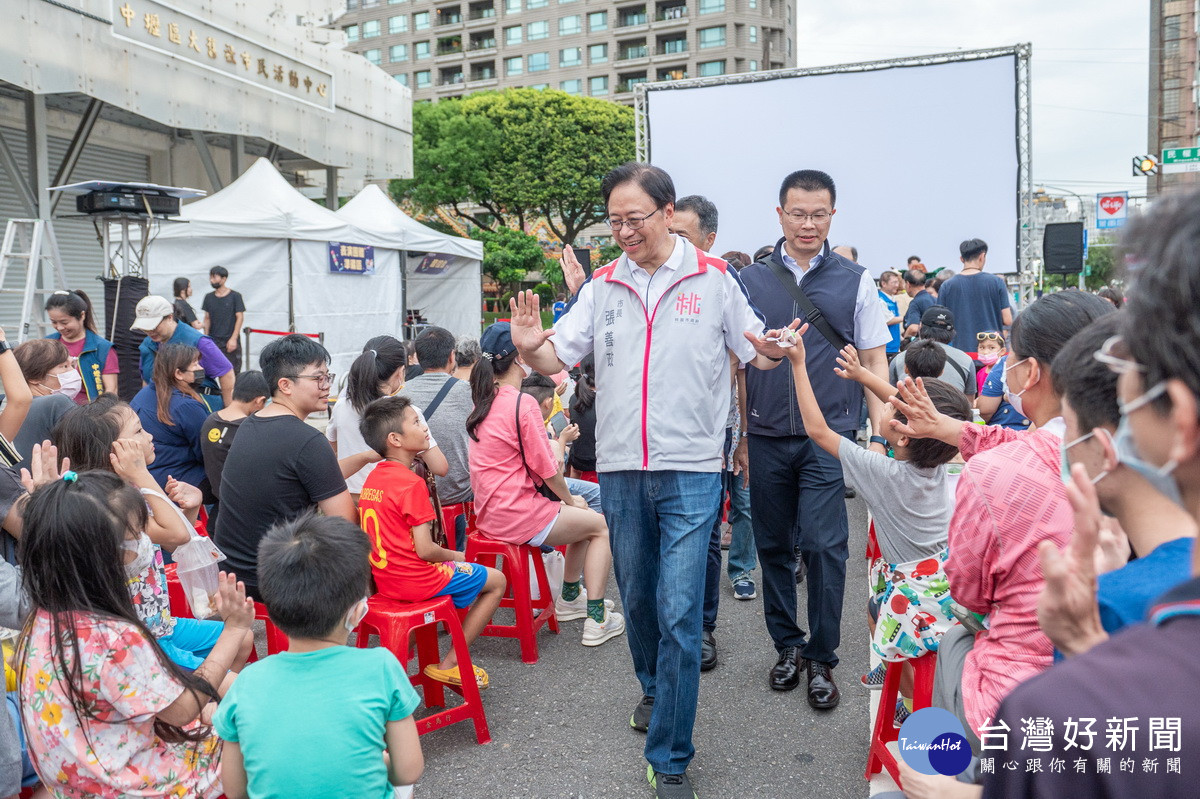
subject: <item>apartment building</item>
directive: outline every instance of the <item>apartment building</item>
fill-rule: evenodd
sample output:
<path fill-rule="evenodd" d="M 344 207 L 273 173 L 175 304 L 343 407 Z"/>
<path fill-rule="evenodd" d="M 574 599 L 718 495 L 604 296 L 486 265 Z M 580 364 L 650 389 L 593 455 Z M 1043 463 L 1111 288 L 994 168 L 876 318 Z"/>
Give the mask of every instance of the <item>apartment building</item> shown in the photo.
<path fill-rule="evenodd" d="M 1165 149 L 1197 147 L 1200 143 L 1200 116 L 1197 111 L 1200 100 L 1200 82 L 1198 78 L 1198 0 L 1150 0 L 1150 49 L 1149 53 L 1150 77 L 1148 100 L 1148 150 L 1158 158 Z M 1200 184 L 1200 172 L 1164 173 L 1160 168 L 1160 173 L 1149 178 L 1147 184 L 1150 195 L 1172 187 Z"/>
<path fill-rule="evenodd" d="M 347 49 L 361 54 L 411 89 L 415 101 L 459 97 L 477 90 L 517 87 L 549 88 L 631 104 L 637 83 L 749 72 L 795 66 L 795 0 L 641 0 L 619 3 L 591 0 L 347 0 L 347 11 L 335 23 L 347 36 Z"/>

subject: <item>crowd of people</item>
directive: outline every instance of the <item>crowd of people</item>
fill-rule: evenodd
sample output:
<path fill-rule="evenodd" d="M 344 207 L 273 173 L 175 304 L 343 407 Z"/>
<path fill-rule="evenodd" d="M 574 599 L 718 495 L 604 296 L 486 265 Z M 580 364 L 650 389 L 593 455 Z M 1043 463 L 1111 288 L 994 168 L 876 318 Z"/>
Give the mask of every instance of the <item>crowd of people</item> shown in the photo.
<path fill-rule="evenodd" d="M 1185 739 L 1193 735 L 1191 632 L 1200 602 L 1193 547 L 1200 510 L 1200 194 L 1165 199 L 1133 226 L 1125 242 L 1130 295 L 1069 290 L 1044 295 L 1014 312 L 1004 280 L 986 271 L 987 243 L 964 240 L 959 271 L 925 269 L 918 257 L 875 280 L 851 246 L 829 246 L 837 192 L 829 174 L 801 169 L 781 181 L 777 210 L 782 238 L 750 256 L 734 249 L 716 257 L 719 210 L 701 195 L 680 197 L 661 168 L 630 162 L 604 176 L 602 197 L 621 257 L 589 273 L 567 248 L 562 267 L 571 298 L 547 330 L 536 294 L 518 293 L 510 317 L 468 338 L 431 326 L 407 343 L 387 333 L 369 338 L 340 382 L 321 343 L 302 335 L 280 336 L 261 350 L 257 369 L 242 371 L 238 334 L 246 307 L 217 266 L 201 320 L 190 307 L 188 281 L 137 303 L 142 388 L 126 402 L 116 396 L 119 363 L 82 291 L 53 293 L 45 306 L 56 334 L 10 347 L 0 331 L 1 435 L 14 451 L 0 474 L 0 625 L 21 632 L 5 653 L 9 714 L 0 714 L 0 797 L 34 786 L 52 796 L 408 796 L 425 767 L 413 714 L 420 702 L 399 661 L 383 648 L 347 647 L 375 597 L 398 603 L 447 597 L 458 609 L 468 645 L 484 631 L 508 589 L 505 573 L 465 559 L 467 533 L 535 548 L 562 564 L 553 604 L 559 622 L 579 621 L 583 647 L 627 640 L 641 698 L 631 693 L 630 728 L 644 736 L 649 788 L 661 799 L 697 797 L 688 774 L 701 673 L 717 667 L 719 597 L 761 601 L 765 632 L 776 652 L 762 674 L 776 692 L 800 688 L 818 714 L 837 708 L 849 531 L 846 498 L 852 486 L 870 510 L 872 559 L 863 628 L 876 663 L 851 663 L 849 680 L 871 690 L 900 669 L 900 699 L 882 712 L 899 724 L 917 710 L 913 660 L 936 656 L 933 703 L 959 719 L 973 757 L 958 778 L 900 768 L 907 797 L 1189 795 Z M 206 535 L 225 557 L 206 619 L 172 608 L 168 580 L 172 555 Z M 423 675 L 450 686 L 491 684 L 483 665 L 464 676 L 452 648 Z M 288 640 L 287 650 L 259 660 L 253 646 L 257 602 Z"/>

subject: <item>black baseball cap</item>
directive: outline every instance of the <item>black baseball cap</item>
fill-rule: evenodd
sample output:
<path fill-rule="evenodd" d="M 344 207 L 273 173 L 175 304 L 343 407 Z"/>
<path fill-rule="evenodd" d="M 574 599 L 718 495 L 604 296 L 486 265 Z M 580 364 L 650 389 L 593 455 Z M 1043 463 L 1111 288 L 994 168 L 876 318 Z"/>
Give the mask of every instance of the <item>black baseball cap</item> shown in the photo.
<path fill-rule="evenodd" d="M 923 314 L 921 318 L 921 326 L 937 327 L 949 330 L 954 330 L 954 318 L 953 314 L 946 306 L 935 305 L 928 308 Z"/>

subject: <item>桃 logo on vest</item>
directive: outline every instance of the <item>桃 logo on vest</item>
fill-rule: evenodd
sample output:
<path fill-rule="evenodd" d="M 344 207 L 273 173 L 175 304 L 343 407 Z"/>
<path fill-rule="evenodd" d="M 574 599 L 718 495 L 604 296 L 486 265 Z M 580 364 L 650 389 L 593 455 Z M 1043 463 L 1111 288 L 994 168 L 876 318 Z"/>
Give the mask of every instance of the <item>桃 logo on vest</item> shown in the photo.
<path fill-rule="evenodd" d="M 679 292 L 676 299 L 675 310 L 677 317 L 695 317 L 700 315 L 701 309 L 701 295 L 694 292 L 689 293 Z"/>

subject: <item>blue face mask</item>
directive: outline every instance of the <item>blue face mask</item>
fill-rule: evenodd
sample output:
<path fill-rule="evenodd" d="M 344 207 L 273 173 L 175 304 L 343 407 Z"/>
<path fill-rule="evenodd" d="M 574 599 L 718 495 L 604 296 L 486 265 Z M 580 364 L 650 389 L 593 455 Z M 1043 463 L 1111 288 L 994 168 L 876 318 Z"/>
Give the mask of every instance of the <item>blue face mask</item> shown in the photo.
<path fill-rule="evenodd" d="M 1141 458 L 1126 415 L 1121 417 L 1114 440 L 1117 456 L 1120 463 L 1134 470 L 1145 479 L 1172 502 L 1180 506 L 1184 504 L 1181 494 L 1172 474 L 1177 465 L 1177 461 L 1171 460 L 1159 468 Z"/>
<path fill-rule="evenodd" d="M 1061 461 L 1061 474 L 1064 485 L 1072 483 L 1071 468 L 1071 464 L 1067 454 L 1069 449 L 1087 440 L 1095 435 L 1095 432 L 1090 432 L 1068 443 L 1064 443 L 1060 444 Z M 1106 469 L 1094 477 L 1089 478 L 1094 486 L 1109 473 Z M 1107 430 L 1102 431 L 1107 434 Z"/>

